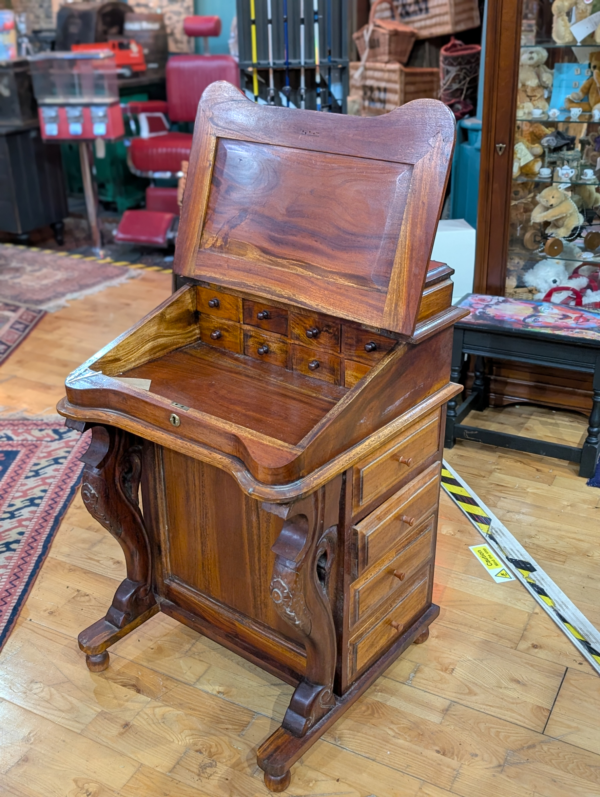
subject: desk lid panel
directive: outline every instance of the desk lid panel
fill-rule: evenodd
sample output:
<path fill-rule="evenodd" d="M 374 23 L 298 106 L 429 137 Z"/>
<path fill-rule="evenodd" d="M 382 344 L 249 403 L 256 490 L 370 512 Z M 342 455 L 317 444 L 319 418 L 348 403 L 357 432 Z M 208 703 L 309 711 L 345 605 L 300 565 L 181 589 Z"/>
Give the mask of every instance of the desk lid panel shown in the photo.
<path fill-rule="evenodd" d="M 216 83 L 205 91 L 198 112 L 174 267 L 177 273 L 407 335 L 414 329 L 445 186 L 454 137 L 454 119 L 446 107 L 434 100 L 418 100 L 382 117 L 366 119 L 256 105 L 227 83 Z"/>

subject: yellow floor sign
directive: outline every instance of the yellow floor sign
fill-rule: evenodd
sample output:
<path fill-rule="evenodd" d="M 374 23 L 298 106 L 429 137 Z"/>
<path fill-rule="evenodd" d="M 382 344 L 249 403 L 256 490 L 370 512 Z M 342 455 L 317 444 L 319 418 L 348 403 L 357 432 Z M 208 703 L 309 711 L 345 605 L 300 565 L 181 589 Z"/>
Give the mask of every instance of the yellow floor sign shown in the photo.
<path fill-rule="evenodd" d="M 487 545 L 478 545 L 476 546 L 470 546 L 470 549 L 483 565 L 488 572 L 497 583 L 501 583 L 515 580 L 514 576 L 509 573 L 501 561 L 495 556 Z"/>

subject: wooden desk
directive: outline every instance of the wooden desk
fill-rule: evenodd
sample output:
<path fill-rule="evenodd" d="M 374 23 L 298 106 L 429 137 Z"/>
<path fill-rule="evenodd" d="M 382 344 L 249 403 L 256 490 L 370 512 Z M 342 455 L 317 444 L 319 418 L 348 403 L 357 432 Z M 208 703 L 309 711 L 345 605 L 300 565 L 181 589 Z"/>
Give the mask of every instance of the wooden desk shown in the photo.
<path fill-rule="evenodd" d="M 86 455 L 82 494 L 89 511 L 120 541 L 128 571 L 106 616 L 80 634 L 79 643 L 93 672 L 108 667 L 107 648 L 160 609 L 297 687 L 281 726 L 257 751 L 268 788 L 282 792 L 290 782 L 290 767 L 409 644 L 424 641 L 439 609 L 431 602 L 445 403 L 461 389 L 449 382 L 453 323 L 465 313 L 451 307 L 451 269 L 429 260 L 454 140 L 453 115 L 438 101 L 418 101 L 374 120 L 253 105 L 227 83 L 208 88 L 199 108 L 174 268 L 186 284 L 162 305 L 72 374 L 59 409 L 72 427 L 92 429 L 92 443 Z"/>

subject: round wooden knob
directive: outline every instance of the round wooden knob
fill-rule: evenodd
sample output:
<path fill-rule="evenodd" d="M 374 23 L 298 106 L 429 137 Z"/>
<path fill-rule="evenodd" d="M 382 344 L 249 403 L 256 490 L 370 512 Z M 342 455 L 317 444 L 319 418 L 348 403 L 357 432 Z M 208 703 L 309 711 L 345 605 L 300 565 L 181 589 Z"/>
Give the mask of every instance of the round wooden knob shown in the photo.
<path fill-rule="evenodd" d="M 584 245 L 585 249 L 589 251 L 594 252 L 600 247 L 600 233 L 596 232 L 590 232 L 585 235 L 584 240 Z"/>
<path fill-rule="evenodd" d="M 217 308 L 220 306 L 220 302 L 217 298 L 213 298 L 208 301 L 208 306 L 212 308 Z"/>
<path fill-rule="evenodd" d="M 318 360 L 313 360 L 308 363 L 308 368 L 312 371 L 313 371 L 317 370 L 320 366 L 320 364 Z"/>
<path fill-rule="evenodd" d="M 396 461 L 400 464 L 405 464 L 403 465 L 409 466 L 411 465 L 413 460 L 412 457 L 406 457 L 402 455 L 400 455 L 396 457 Z"/>
<path fill-rule="evenodd" d="M 370 353 L 371 352 L 376 351 L 378 347 L 376 343 L 372 341 L 366 343 L 364 347 L 365 351 Z"/>
<path fill-rule="evenodd" d="M 401 581 L 403 581 L 405 577 L 405 573 L 399 570 L 395 570 L 393 573 L 393 575 Z"/>
<path fill-rule="evenodd" d="M 268 310 L 265 310 L 258 312 L 257 315 L 258 320 L 267 320 L 270 318 L 270 314 Z"/>
<path fill-rule="evenodd" d="M 306 336 L 309 338 L 317 338 L 320 334 L 321 330 L 317 327 L 312 327 L 306 330 Z"/>
<path fill-rule="evenodd" d="M 392 628 L 399 632 L 402 631 L 402 630 L 404 626 L 396 621 L 392 621 L 391 624 Z"/>
<path fill-rule="evenodd" d="M 415 518 L 404 515 L 402 516 L 401 517 L 401 521 L 412 527 L 413 526 L 415 522 Z"/>
<path fill-rule="evenodd" d="M 562 240 L 555 238 L 549 238 L 544 245 L 544 249 L 545 253 L 552 257 L 558 257 L 563 250 L 564 246 Z"/>
<path fill-rule="evenodd" d="M 221 331 L 219 330 L 214 330 L 210 335 L 211 339 L 216 340 L 220 339 L 222 335 Z"/>
<path fill-rule="evenodd" d="M 261 346 L 257 349 L 259 355 L 263 355 L 268 354 L 269 350 L 269 348 L 267 344 L 265 344 Z"/>

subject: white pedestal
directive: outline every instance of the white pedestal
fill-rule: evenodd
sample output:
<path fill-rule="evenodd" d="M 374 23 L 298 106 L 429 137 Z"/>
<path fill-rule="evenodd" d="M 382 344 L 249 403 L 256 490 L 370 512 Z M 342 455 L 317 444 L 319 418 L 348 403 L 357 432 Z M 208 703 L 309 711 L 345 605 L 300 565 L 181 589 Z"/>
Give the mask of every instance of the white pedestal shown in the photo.
<path fill-rule="evenodd" d="M 439 222 L 432 253 L 432 259 L 448 264 L 455 272 L 453 278 L 454 286 L 452 299 L 454 303 L 466 294 L 473 292 L 475 258 L 476 230 L 463 220 L 455 219 L 451 220 L 443 220 Z"/>

